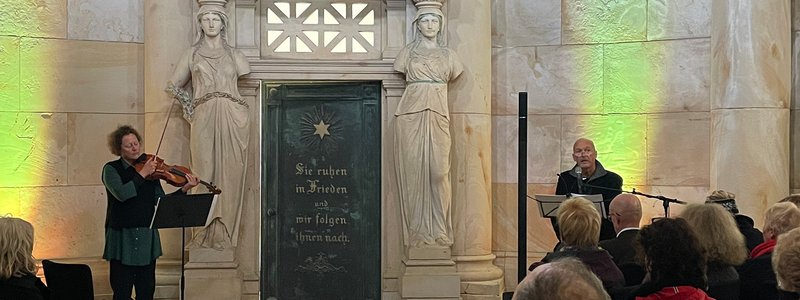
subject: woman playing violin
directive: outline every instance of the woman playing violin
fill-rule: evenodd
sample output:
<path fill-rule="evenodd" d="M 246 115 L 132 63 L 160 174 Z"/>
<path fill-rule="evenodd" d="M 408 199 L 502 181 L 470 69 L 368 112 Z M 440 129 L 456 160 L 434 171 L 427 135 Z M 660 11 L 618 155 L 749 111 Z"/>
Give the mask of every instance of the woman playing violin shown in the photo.
<path fill-rule="evenodd" d="M 106 191 L 108 202 L 105 225 L 105 246 L 103 258 L 110 262 L 110 281 L 113 292 L 113 299 L 131 299 L 132 288 L 136 287 L 136 299 L 153 299 L 155 288 L 155 271 L 156 259 L 163 254 L 158 230 L 149 228 L 157 197 L 166 195 L 159 181 L 145 179 L 157 172 L 158 162 L 154 159 L 147 160 L 137 167 L 133 167 L 142 154 L 141 143 L 141 136 L 133 127 L 126 125 L 119 127 L 108 136 L 108 145 L 113 155 L 119 155 L 120 159 L 108 162 L 103 167 L 102 178 Z M 191 174 L 186 174 L 186 184 L 172 194 L 184 194 L 197 185 L 199 180 Z"/>

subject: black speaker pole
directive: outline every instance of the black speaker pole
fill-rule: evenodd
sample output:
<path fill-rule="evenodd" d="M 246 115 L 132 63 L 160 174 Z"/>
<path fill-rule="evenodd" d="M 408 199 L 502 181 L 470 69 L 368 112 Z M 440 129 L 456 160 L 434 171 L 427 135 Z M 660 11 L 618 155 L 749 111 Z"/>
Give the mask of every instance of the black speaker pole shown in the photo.
<path fill-rule="evenodd" d="M 518 272 L 518 282 L 521 282 L 525 277 L 527 273 L 527 112 L 527 92 L 519 92 L 519 110 L 518 165 L 518 262 L 517 266 Z"/>
<path fill-rule="evenodd" d="M 186 227 L 181 227 L 182 230 L 181 235 L 182 236 L 181 243 L 181 266 L 180 289 L 180 300 L 185 300 L 185 274 L 184 276 L 185 270 L 185 231 Z M 184 224 L 183 220 L 181 223 Z M 180 217 L 183 218 L 183 216 Z"/>

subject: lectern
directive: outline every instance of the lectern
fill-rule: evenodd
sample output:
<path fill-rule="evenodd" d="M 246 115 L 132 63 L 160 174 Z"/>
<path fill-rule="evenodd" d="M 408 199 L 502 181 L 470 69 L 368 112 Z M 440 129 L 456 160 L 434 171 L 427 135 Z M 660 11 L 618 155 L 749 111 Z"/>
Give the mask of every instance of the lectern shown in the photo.
<path fill-rule="evenodd" d="M 602 196 L 601 194 L 591 195 L 573 194 L 569 196 L 563 195 L 549 195 L 537 194 L 533 199 L 537 201 L 541 217 L 552 218 L 556 218 L 557 211 L 562 202 L 569 198 L 580 197 L 584 198 L 592 202 L 600 214 L 602 220 L 608 217 L 608 213 L 605 209 Z"/>

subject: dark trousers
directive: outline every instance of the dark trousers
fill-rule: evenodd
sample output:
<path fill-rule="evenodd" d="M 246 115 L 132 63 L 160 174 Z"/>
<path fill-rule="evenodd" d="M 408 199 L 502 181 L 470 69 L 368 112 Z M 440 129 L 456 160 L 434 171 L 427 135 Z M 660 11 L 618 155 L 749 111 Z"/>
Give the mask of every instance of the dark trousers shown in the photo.
<path fill-rule="evenodd" d="M 110 282 L 113 292 L 113 300 L 131 300 L 132 289 L 136 286 L 136 300 L 152 300 L 154 295 L 155 287 L 155 269 L 156 263 L 154 260 L 150 265 L 142 266 L 135 266 L 123 265 L 119 260 L 112 260 L 110 263 Z"/>

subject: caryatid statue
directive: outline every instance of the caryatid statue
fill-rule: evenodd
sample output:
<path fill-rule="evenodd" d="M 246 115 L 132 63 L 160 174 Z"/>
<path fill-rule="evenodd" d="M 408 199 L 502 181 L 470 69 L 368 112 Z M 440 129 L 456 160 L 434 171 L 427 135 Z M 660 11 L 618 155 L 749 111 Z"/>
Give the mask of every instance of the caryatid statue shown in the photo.
<path fill-rule="evenodd" d="M 200 7 L 196 17 L 197 26 L 196 39 L 192 46 L 184 52 L 168 85 L 167 92 L 179 99 L 183 107 L 184 117 L 191 125 L 190 141 L 191 161 L 193 172 L 199 177 L 213 182 L 222 190 L 213 217 L 212 223 L 195 235 L 191 245 L 195 247 L 212 248 L 220 250 L 236 244 L 243 201 L 248 145 L 250 129 L 249 106 L 239 93 L 237 83 L 240 76 L 250 73 L 249 63 L 243 53 L 228 44 L 227 37 L 228 16 L 224 8 L 226 0 L 199 0 Z M 192 97 L 182 88 L 190 81 L 193 92 Z"/>
<path fill-rule="evenodd" d="M 404 244 L 411 247 L 449 247 L 454 243 L 450 208 L 452 194 L 450 178 L 450 152 L 451 142 L 447 91 L 448 82 L 458 77 L 464 69 L 455 53 L 444 46 L 442 32 L 445 22 L 441 7 L 444 0 L 430 1 L 414 0 L 418 10 L 413 23 L 416 30 L 412 41 L 399 52 L 394 64 L 394 69 L 406 75 L 406 87 L 395 113 L 394 127 L 395 161 L 402 215 Z"/>

